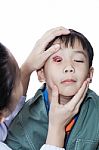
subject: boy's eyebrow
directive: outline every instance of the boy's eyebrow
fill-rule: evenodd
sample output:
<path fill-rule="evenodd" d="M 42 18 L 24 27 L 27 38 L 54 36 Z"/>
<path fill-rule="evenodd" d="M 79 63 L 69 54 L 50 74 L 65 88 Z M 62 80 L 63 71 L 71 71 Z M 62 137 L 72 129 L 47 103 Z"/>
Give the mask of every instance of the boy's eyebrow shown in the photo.
<path fill-rule="evenodd" d="M 72 52 L 77 53 L 79 53 L 83 55 L 87 58 L 87 55 L 84 51 L 76 50 Z"/>

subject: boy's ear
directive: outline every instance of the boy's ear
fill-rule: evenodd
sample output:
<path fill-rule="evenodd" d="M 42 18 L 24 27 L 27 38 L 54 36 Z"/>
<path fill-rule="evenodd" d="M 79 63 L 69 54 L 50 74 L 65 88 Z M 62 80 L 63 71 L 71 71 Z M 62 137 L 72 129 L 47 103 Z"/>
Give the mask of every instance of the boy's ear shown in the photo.
<path fill-rule="evenodd" d="M 94 68 L 92 67 L 90 67 L 89 71 L 88 78 L 90 78 L 90 82 L 92 82 L 93 75 L 94 71 Z"/>
<path fill-rule="evenodd" d="M 37 73 L 38 79 L 40 82 L 44 82 L 45 81 L 44 70 L 42 67 L 41 69 L 37 70 Z"/>

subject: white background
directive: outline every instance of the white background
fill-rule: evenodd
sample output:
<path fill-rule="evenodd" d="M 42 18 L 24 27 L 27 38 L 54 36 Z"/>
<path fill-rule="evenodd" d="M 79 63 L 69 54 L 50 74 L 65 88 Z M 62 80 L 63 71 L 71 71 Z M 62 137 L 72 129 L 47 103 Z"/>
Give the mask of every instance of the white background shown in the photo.
<path fill-rule="evenodd" d="M 98 77 L 99 75 L 98 61 L 99 57 L 99 0 L 0 0 L 0 40 L 4 45 L 8 47 L 15 57 L 18 62 L 20 67 L 32 49 L 35 43 L 45 32 L 51 28 L 59 26 L 64 26 L 67 28 L 72 28 L 82 33 L 88 38 L 92 45 L 95 53 L 93 67 L 94 65 L 95 70 L 93 80 L 91 85 L 90 86 L 98 95 L 99 93 L 98 85 L 99 83 Z M 41 84 L 37 81 L 36 73 L 32 73 L 31 79 L 29 87 L 27 96 L 29 98 L 33 96 L 35 92 Z"/>

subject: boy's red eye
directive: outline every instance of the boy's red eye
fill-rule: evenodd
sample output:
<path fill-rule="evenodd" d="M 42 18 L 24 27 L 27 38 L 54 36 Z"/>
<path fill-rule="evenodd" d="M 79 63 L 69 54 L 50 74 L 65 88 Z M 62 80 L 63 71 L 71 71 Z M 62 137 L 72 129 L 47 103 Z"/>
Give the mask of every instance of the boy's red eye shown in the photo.
<path fill-rule="evenodd" d="M 58 56 L 54 56 L 56 57 L 53 57 L 53 61 L 57 62 L 61 62 L 62 60 L 62 58 Z"/>

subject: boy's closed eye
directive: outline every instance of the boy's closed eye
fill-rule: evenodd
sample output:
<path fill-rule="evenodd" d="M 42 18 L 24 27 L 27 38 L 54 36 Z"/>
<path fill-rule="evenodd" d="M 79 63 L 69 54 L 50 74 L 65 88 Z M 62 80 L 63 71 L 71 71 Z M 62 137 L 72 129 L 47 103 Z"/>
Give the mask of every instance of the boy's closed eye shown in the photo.
<path fill-rule="evenodd" d="M 84 54 L 80 52 L 79 53 L 75 53 L 73 57 L 73 61 L 79 63 L 84 63 L 86 59 L 86 58 L 85 54 Z"/>
<path fill-rule="evenodd" d="M 86 57 L 82 56 L 82 54 L 79 54 L 73 57 L 73 61 L 77 63 L 84 63 L 85 62 L 85 58 Z"/>
<path fill-rule="evenodd" d="M 76 59 L 74 59 L 75 62 L 80 63 L 84 63 L 84 60 Z"/>

